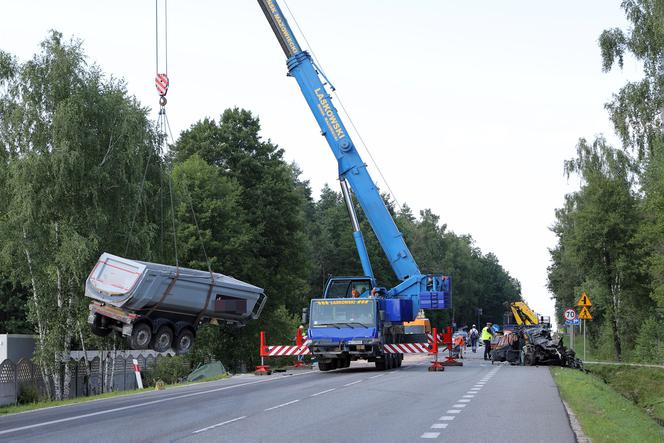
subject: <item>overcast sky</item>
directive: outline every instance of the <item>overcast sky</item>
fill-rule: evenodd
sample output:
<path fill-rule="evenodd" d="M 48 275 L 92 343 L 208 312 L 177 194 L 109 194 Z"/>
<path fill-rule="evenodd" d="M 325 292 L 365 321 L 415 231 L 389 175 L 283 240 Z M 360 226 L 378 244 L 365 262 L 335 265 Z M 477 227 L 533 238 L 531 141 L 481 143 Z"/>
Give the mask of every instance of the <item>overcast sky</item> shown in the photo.
<path fill-rule="evenodd" d="M 574 156 L 577 139 L 604 133 L 610 141 L 617 142 L 603 105 L 627 80 L 640 78 L 638 66 L 629 59 L 623 72 L 603 73 L 597 39 L 603 29 L 628 26 L 618 0 L 501 1 L 457 2 L 438 0 L 335 0 L 288 0 L 288 4 L 399 201 L 418 211 L 430 207 L 453 232 L 472 235 L 483 252 L 494 252 L 510 274 L 521 281 L 525 299 L 538 313 L 553 315 L 553 303 L 545 286 L 550 249 L 556 241 L 549 229 L 554 221 L 554 209 L 562 205 L 564 194 L 578 188 L 578 180 L 567 181 L 563 175 L 563 161 Z M 297 162 L 316 193 L 326 182 L 337 190 L 337 166 L 293 78 L 287 78 L 284 55 L 258 5 L 254 0 L 175 1 L 168 1 L 169 36 L 168 71 L 171 82 L 166 110 L 175 136 L 204 116 L 217 118 L 225 108 L 237 106 L 251 110 L 262 119 L 262 135 L 285 149 L 287 159 Z M 87 1 L 0 1 L 3 23 L 0 29 L 0 48 L 25 60 L 32 56 L 50 28 L 83 40 L 90 61 L 98 64 L 106 73 L 126 79 L 129 91 L 156 114 L 158 99 L 153 81 L 155 72 L 155 2 L 143 0 Z M 370 170 L 382 191 L 387 189 L 370 163 Z"/>

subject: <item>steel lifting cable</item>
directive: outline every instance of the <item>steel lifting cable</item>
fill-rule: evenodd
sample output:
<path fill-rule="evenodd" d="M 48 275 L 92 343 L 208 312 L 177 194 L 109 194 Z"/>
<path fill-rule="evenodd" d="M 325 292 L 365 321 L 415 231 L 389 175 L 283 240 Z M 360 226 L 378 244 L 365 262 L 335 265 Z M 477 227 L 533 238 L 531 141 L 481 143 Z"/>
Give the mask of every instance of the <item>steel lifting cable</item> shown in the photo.
<path fill-rule="evenodd" d="M 127 256 L 131 237 L 133 229 L 138 212 L 141 199 L 143 192 L 147 174 L 152 157 L 153 152 L 154 151 L 150 150 L 140 185 L 139 190 L 138 196 L 130 225 L 125 249 L 124 256 Z"/>
<path fill-rule="evenodd" d="M 340 96 L 334 87 L 328 82 L 330 84 L 331 90 L 338 102 L 341 109 L 350 122 L 351 126 L 357 135 L 360 141 L 370 158 L 372 163 L 377 170 L 381 179 L 382 179 L 400 211 L 402 210 L 401 205 L 379 166 L 368 147 L 350 115 L 343 104 Z M 296 18 L 290 9 L 286 0 L 283 0 L 283 3 L 304 40 L 307 47 L 308 47 L 314 61 L 317 69 L 321 72 L 322 76 L 327 80 L 327 78 L 317 57 L 305 34 L 301 28 Z"/>
<path fill-rule="evenodd" d="M 164 72 L 160 74 L 159 51 L 159 0 L 155 0 L 155 67 L 156 71 L 155 84 L 157 90 L 160 97 L 159 101 L 160 107 L 159 115 L 157 124 L 165 142 L 170 136 L 170 144 L 174 143 L 174 139 L 166 111 L 165 107 L 167 103 L 166 96 L 169 87 L 168 68 L 168 17 L 167 0 L 163 0 L 164 18 Z M 214 277 L 198 223 L 193 204 L 186 180 L 182 183 L 189 200 L 189 204 L 198 235 L 206 261 L 211 280 L 211 285 L 214 281 Z M 175 225 L 175 212 L 172 187 L 172 170 L 168 175 L 173 230 L 174 240 L 174 249 L 177 273 L 179 274 L 179 260 L 177 246 L 177 235 Z"/>

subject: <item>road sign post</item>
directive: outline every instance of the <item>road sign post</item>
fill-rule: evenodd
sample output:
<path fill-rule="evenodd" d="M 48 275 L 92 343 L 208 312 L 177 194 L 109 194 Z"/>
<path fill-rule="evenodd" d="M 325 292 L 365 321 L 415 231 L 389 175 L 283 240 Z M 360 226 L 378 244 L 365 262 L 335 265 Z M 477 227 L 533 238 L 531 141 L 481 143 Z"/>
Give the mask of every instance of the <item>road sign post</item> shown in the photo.
<path fill-rule="evenodd" d="M 589 311 L 588 307 L 592 306 L 591 300 L 588 296 L 584 290 L 581 296 L 578 301 L 576 306 L 582 307 L 582 309 L 578 316 L 579 319 L 583 319 L 583 348 L 584 346 L 583 355 L 583 360 L 586 361 L 586 320 L 591 320 L 592 316 Z"/>
<path fill-rule="evenodd" d="M 579 322 L 576 311 L 572 308 L 566 308 L 563 313 L 564 321 L 565 319 L 565 324 L 569 326 L 568 330 L 570 335 L 570 348 L 574 350 L 574 331 L 575 325 L 579 324 Z"/>

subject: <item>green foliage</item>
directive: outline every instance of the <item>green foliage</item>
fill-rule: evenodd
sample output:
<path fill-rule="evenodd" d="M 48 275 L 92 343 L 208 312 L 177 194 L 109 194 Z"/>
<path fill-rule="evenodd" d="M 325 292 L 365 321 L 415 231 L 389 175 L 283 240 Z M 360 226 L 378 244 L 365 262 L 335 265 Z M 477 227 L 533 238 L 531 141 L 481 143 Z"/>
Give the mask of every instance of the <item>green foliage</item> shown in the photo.
<path fill-rule="evenodd" d="M 175 208 L 179 261 L 187 267 L 202 269 L 208 268 L 204 256 L 210 257 L 211 267 L 215 270 L 221 272 L 228 269 L 235 275 L 244 274 L 243 267 L 249 261 L 245 259 L 249 253 L 251 244 L 251 229 L 247 222 L 245 212 L 240 203 L 242 189 L 235 179 L 220 174 L 218 168 L 207 163 L 196 154 L 183 162 L 174 164 L 172 173 L 173 183 L 177 203 Z"/>
<path fill-rule="evenodd" d="M 228 109 L 222 115 L 218 124 L 209 118 L 199 122 L 182 133 L 172 150 L 174 182 L 180 203 L 176 209 L 178 224 L 178 242 L 183 245 L 183 262 L 195 267 L 204 267 L 202 243 L 215 269 L 264 288 L 269 298 L 260 320 L 240 329 L 223 326 L 207 326 L 199 331 L 193 356 L 194 362 L 203 362 L 214 356 L 235 371 L 245 364 L 253 365 L 257 362 L 259 331 L 266 330 L 272 344 L 293 335 L 297 326 L 296 319 L 311 294 L 307 282 L 311 271 L 309 238 L 305 229 L 305 216 L 310 192 L 307 184 L 298 181 L 299 169 L 283 161 L 283 151 L 269 141 L 261 141 L 259 120 L 246 110 Z M 192 202 L 204 242 L 199 241 L 190 207 Z"/>
<path fill-rule="evenodd" d="M 611 148 L 601 136 L 591 144 L 582 139 L 577 149 L 577 157 L 565 164 L 566 174 L 578 175 L 582 181 L 581 190 L 566 196 L 565 206 L 556 212 L 557 221 L 553 229 L 560 242 L 551 252 L 553 262 L 549 270 L 549 288 L 555 295 L 558 317 L 564 307 L 572 306 L 582 290 L 587 290 L 593 301 L 593 321 L 588 324 L 593 347 L 601 354 L 642 360 L 661 358 L 648 349 L 648 341 L 657 340 L 661 333 L 654 325 L 662 323 L 664 311 L 664 168 L 663 112 L 664 107 L 664 0 L 635 0 L 621 2 L 631 26 L 628 30 L 612 29 L 603 32 L 599 40 L 604 70 L 609 71 L 615 66 L 622 68 L 625 57 L 631 56 L 643 65 L 644 79 L 625 84 L 606 106 L 615 129 L 623 144 L 622 149 Z"/>
<path fill-rule="evenodd" d="M 558 295 L 571 288 L 563 282 L 567 278 L 574 286 L 564 299 L 568 306 L 575 304 L 575 295 L 586 289 L 595 303 L 594 316 L 595 320 L 590 326 L 592 337 L 598 337 L 598 329 L 604 321 L 609 325 L 605 330 L 611 337 L 615 357 L 621 360 L 625 343 L 630 350 L 636 335 L 634 331 L 644 317 L 642 307 L 650 302 L 647 296 L 647 276 L 643 271 L 645 259 L 643 250 L 644 246 L 637 235 L 641 222 L 638 197 L 632 190 L 631 162 L 624 152 L 610 148 L 602 138 L 597 138 L 592 145 L 581 139 L 577 148 L 577 157 L 565 164 L 567 174 L 578 174 L 583 183 L 579 191 L 566 196 L 567 206 L 557 212 L 558 222 L 554 228 L 559 240 L 559 247 L 553 252 L 554 264 L 550 271 L 550 288 Z M 560 303 L 558 309 L 566 307 Z"/>
<path fill-rule="evenodd" d="M 19 63 L 4 53 L 0 59 L 3 88 L 0 93 L 0 155 L 4 163 L 0 175 L 3 199 L 0 205 L 0 263 L 12 281 L 29 290 L 28 316 L 39 335 L 37 358 L 48 373 L 58 366 L 58 356 L 65 355 L 72 343 L 74 334 L 85 315 L 86 307 L 82 297 L 83 282 L 95 260 L 102 251 L 124 253 L 128 244 L 130 253 L 149 259 L 155 229 L 153 204 L 159 164 L 156 137 L 145 112 L 127 92 L 123 83 L 113 79 L 106 79 L 98 68 L 87 64 L 79 41 L 64 42 L 60 33 L 53 32 L 41 45 L 41 52 L 25 63 Z M 145 173 L 147 182 L 143 193 L 138 193 Z"/>
<path fill-rule="evenodd" d="M 36 403 L 40 400 L 39 392 L 37 388 L 34 384 L 30 383 L 24 383 L 19 385 L 19 390 L 17 398 L 17 404 L 22 405 Z"/>
<path fill-rule="evenodd" d="M 612 388 L 642 409 L 650 416 L 658 419 L 664 422 L 664 370 L 659 368 L 604 365 L 587 365 L 592 374 L 600 378 Z"/>
<path fill-rule="evenodd" d="M 298 171 L 283 160 L 283 151 L 269 141 L 262 141 L 259 135 L 260 123 L 250 112 L 236 108 L 224 111 L 218 124 L 214 120 L 206 119 L 195 124 L 188 130 L 183 132 L 171 151 L 175 164 L 183 162 L 195 154 L 217 169 L 218 174 L 238 183 L 241 189 L 237 202 L 243 212 L 224 216 L 239 217 L 248 227 L 245 238 L 237 239 L 247 246 L 242 252 L 243 263 L 240 269 L 228 269 L 231 274 L 264 288 L 269 297 L 270 310 L 282 304 L 296 312 L 307 297 L 308 291 L 306 280 L 309 273 L 307 258 L 309 245 L 304 230 L 304 216 L 305 202 L 297 177 Z M 214 220 L 224 222 L 228 220 Z"/>
<path fill-rule="evenodd" d="M 23 288 L 17 287 L 8 280 L 4 279 L 0 276 L 0 333 L 19 334 L 28 334 L 33 332 L 30 324 L 27 319 L 25 301 L 27 298 L 27 290 Z"/>
<path fill-rule="evenodd" d="M 191 372 L 189 359 L 185 356 L 168 356 L 158 359 L 155 368 L 150 371 L 148 383 L 146 383 L 151 385 L 160 380 L 167 384 L 173 384 L 179 382 Z"/>
<path fill-rule="evenodd" d="M 647 363 L 664 364 L 664 324 L 653 315 L 645 321 L 639 330 L 639 334 L 636 340 L 635 356 L 639 361 Z"/>

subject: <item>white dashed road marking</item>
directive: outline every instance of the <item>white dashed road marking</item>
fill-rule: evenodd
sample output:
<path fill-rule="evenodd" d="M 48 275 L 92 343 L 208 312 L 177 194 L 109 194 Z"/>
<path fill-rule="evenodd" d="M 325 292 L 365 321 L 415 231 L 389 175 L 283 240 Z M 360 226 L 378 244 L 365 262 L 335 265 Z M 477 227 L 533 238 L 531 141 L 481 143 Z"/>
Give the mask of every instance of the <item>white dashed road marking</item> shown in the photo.
<path fill-rule="evenodd" d="M 335 390 L 337 388 L 331 388 L 311 395 L 311 397 L 313 397 L 327 393 Z"/>
<path fill-rule="evenodd" d="M 494 368 L 479 381 L 451 407 L 455 408 L 446 411 L 447 414 L 460 414 L 465 406 L 478 394 L 481 389 L 495 374 L 498 371 L 499 367 Z M 438 422 L 431 425 L 430 429 L 446 429 L 449 423 L 440 423 L 443 422 L 449 422 L 455 419 L 456 415 L 446 415 L 439 417 Z M 420 437 L 424 439 L 435 439 L 439 437 L 440 432 L 425 432 Z"/>
<path fill-rule="evenodd" d="M 299 402 L 299 400 L 295 400 L 288 402 L 265 409 L 264 411 L 268 411 L 276 409 L 293 404 L 297 402 Z"/>
<path fill-rule="evenodd" d="M 195 434 L 207 431 L 223 425 L 227 424 L 244 419 L 247 416 L 243 416 L 233 419 L 229 420 L 207 427 L 194 431 L 193 434 Z"/>
<path fill-rule="evenodd" d="M 345 387 L 350 386 L 361 382 L 364 380 L 359 380 L 349 383 L 342 385 Z"/>

